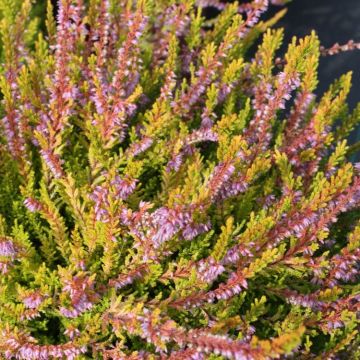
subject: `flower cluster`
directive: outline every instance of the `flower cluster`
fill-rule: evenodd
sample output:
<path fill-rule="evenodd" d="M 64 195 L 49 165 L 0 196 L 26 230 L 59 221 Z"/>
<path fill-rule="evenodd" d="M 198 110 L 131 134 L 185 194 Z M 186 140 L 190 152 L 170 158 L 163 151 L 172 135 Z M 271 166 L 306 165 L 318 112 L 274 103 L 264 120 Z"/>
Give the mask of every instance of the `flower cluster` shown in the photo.
<path fill-rule="evenodd" d="M 94 290 L 94 281 L 90 278 L 82 274 L 78 274 L 70 279 L 64 279 L 64 285 L 62 289 L 64 293 L 68 295 L 70 299 L 70 307 L 66 307 L 62 306 L 59 310 L 61 314 L 68 318 L 73 318 L 77 317 L 82 313 L 92 308 L 92 307 L 98 298 L 98 294 Z"/>
<path fill-rule="evenodd" d="M 0 133 L 0 359 L 80 359 L 217 360 L 316 359 L 359 358 L 360 192 L 360 164 L 350 162 L 360 146 L 346 141 L 360 121 L 360 106 L 350 109 L 346 101 L 351 85 L 351 73 L 340 76 L 321 97 L 316 94 L 319 57 L 360 48 L 354 41 L 324 49 L 315 33 L 292 41 L 282 55 L 283 29 L 271 28 L 284 13 L 282 0 L 223 1 L 213 0 L 158 1 L 154 0 L 58 0 L 55 10 L 49 0 L 45 22 L 35 18 L 32 0 L 0 0 L 2 59 L 0 82 L 2 119 Z M 45 24 L 46 31 L 37 27 L 38 23 Z"/>
<path fill-rule="evenodd" d="M 4 350 L 3 354 L 7 360 L 12 358 L 21 359 L 45 359 L 54 358 L 60 359 L 65 357 L 70 360 L 76 359 L 81 354 L 86 353 L 86 346 L 79 347 L 72 343 L 71 342 L 60 345 L 37 345 L 34 338 L 24 333 L 18 333 L 14 334 L 4 331 L 1 336 L 0 348 Z"/>

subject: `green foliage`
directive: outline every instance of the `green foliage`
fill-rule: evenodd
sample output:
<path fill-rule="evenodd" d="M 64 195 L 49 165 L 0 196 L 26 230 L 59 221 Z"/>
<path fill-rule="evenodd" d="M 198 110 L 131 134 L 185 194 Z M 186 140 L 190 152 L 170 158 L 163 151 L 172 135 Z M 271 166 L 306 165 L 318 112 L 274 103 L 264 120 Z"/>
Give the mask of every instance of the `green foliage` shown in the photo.
<path fill-rule="evenodd" d="M 279 59 L 284 30 L 271 28 L 286 12 L 282 10 L 264 22 L 259 17 L 267 8 L 266 1 L 212 3 L 221 9 L 214 19 L 206 18 L 206 1 L 59 0 L 58 18 L 54 19 L 52 2 L 0 0 L 1 63 L 0 204 L 0 357 L 25 359 L 50 358 L 95 359 L 272 359 L 279 358 L 308 359 L 359 358 L 359 301 L 360 217 L 358 209 L 360 196 L 359 164 L 351 164 L 349 156 L 360 149 L 359 144 L 348 145 L 347 138 L 360 121 L 360 104 L 351 112 L 346 102 L 351 86 L 351 72 L 340 77 L 321 98 L 315 96 L 321 44 L 315 32 L 301 39 L 293 38 L 284 56 Z"/>

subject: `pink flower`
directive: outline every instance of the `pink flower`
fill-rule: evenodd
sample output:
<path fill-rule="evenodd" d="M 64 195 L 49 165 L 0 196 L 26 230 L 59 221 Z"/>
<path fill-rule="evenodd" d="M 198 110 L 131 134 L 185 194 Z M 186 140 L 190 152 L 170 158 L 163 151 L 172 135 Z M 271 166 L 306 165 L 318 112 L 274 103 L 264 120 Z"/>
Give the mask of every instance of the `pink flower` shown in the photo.
<path fill-rule="evenodd" d="M 152 223 L 151 229 L 149 232 L 150 237 L 156 248 L 160 246 L 163 243 L 169 240 L 179 231 L 184 227 L 184 225 L 190 221 L 190 217 L 188 213 L 184 212 L 180 209 L 173 209 L 162 207 L 155 211 L 151 216 L 150 222 Z"/>
<path fill-rule="evenodd" d="M 169 172 L 172 170 L 176 171 L 175 172 L 179 171 L 181 165 L 182 165 L 184 156 L 183 152 L 179 152 L 181 153 L 175 154 L 173 155 L 171 159 L 168 163 L 166 169 L 167 172 Z"/>
<path fill-rule="evenodd" d="M 215 8 L 219 10 L 223 10 L 225 8 L 226 4 L 221 2 L 220 0 L 196 0 L 197 6 L 205 8 L 206 7 L 211 7 Z"/>
<path fill-rule="evenodd" d="M 0 238 L 0 256 L 14 258 L 17 253 L 17 251 L 13 241 L 6 238 Z"/>
<path fill-rule="evenodd" d="M 123 177 L 125 178 L 120 178 L 120 176 L 116 176 L 115 180 L 111 181 L 111 185 L 113 185 L 115 189 L 115 198 L 119 198 L 123 200 L 124 200 L 135 191 L 136 185 L 138 181 L 137 179 L 133 179 L 127 176 Z"/>
<path fill-rule="evenodd" d="M 73 340 L 76 336 L 77 337 L 81 334 L 79 330 L 76 328 L 72 326 L 70 326 L 64 331 L 64 335 L 68 336 L 71 339 L 69 340 Z"/>
<path fill-rule="evenodd" d="M 136 280 L 141 278 L 147 273 L 149 268 L 147 264 L 142 264 L 133 270 L 132 270 L 127 273 L 121 274 L 115 279 L 110 280 L 109 283 L 110 286 L 114 286 L 116 289 L 120 289 L 132 283 Z"/>
<path fill-rule="evenodd" d="M 211 228 L 211 223 L 209 222 L 205 223 L 198 224 L 194 223 L 191 223 L 185 227 L 182 231 L 182 235 L 186 241 L 187 239 L 188 241 L 193 239 L 197 236 L 210 230 Z"/>
<path fill-rule="evenodd" d="M 221 163 L 215 167 L 209 179 L 208 186 L 211 192 L 211 199 L 215 199 L 222 188 L 227 182 L 228 181 L 235 170 L 235 168 L 231 162 L 226 162 L 222 163 Z"/>
<path fill-rule="evenodd" d="M 35 291 L 31 293 L 23 298 L 22 300 L 24 304 L 27 308 L 34 309 L 38 308 L 38 306 L 42 303 L 44 299 L 42 295 L 39 292 Z"/>
<path fill-rule="evenodd" d="M 63 291 L 69 294 L 71 302 L 71 307 L 67 308 L 62 306 L 59 310 L 63 315 L 70 318 L 74 318 L 78 316 L 82 313 L 92 308 L 96 301 L 98 300 L 99 296 L 94 290 L 94 281 L 87 276 L 83 275 L 73 276 L 73 279 L 68 279 L 64 281 Z"/>
<path fill-rule="evenodd" d="M 128 156 L 136 156 L 146 151 L 153 143 L 153 139 L 149 137 L 143 137 L 141 140 L 132 144 L 131 145 L 126 152 Z"/>
<path fill-rule="evenodd" d="M 43 208 L 42 207 L 41 203 L 36 200 L 37 199 L 31 198 L 26 198 L 24 202 L 24 204 L 29 211 L 34 212 L 39 211 Z"/>
<path fill-rule="evenodd" d="M 225 271 L 225 270 L 224 266 L 219 263 L 216 262 L 213 258 L 209 258 L 207 261 L 205 260 L 200 261 L 198 265 L 198 276 L 203 282 L 210 283 L 214 281 L 217 277 Z"/>
<path fill-rule="evenodd" d="M 3 275 L 8 273 L 9 269 L 9 263 L 7 262 L 0 262 L 0 273 L 3 274 Z"/>
<path fill-rule="evenodd" d="M 203 129 L 196 130 L 189 135 L 185 138 L 184 143 L 188 145 L 197 143 L 205 141 L 209 141 L 216 142 L 218 141 L 218 136 L 212 129 L 208 128 L 201 128 Z"/>
<path fill-rule="evenodd" d="M 62 168 L 63 159 L 62 161 L 59 156 L 54 154 L 51 150 L 47 149 L 48 150 L 42 149 L 40 152 L 43 158 L 45 163 L 46 163 L 50 170 L 53 174 L 55 178 L 61 178 L 64 174 Z"/>
<path fill-rule="evenodd" d="M 21 315 L 21 320 L 31 320 L 36 318 L 40 316 L 41 315 L 39 311 L 36 309 L 26 309 Z"/>
<path fill-rule="evenodd" d="M 85 353 L 87 350 L 86 346 L 79 346 L 70 342 L 58 345 L 37 345 L 34 338 L 22 332 L 17 331 L 13 332 L 7 330 L 2 332 L 2 337 L 6 346 L 5 357 L 8 359 L 16 358 L 14 359 L 30 360 L 47 359 L 54 358 L 58 359 L 65 358 L 69 360 L 73 360 L 80 355 Z"/>

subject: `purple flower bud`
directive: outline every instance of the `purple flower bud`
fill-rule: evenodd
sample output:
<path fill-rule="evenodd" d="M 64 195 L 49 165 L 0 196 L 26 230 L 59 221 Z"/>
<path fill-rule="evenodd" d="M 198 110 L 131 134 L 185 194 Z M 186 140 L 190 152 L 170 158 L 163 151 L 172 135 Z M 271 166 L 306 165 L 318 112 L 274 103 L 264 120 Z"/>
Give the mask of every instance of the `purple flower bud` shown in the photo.
<path fill-rule="evenodd" d="M 30 309 L 37 309 L 44 299 L 42 295 L 39 292 L 35 291 L 31 293 L 23 298 L 22 300 L 25 306 Z"/>
<path fill-rule="evenodd" d="M 12 240 L 5 238 L 0 238 L 0 256 L 14 258 L 17 253 L 16 247 L 15 246 Z"/>

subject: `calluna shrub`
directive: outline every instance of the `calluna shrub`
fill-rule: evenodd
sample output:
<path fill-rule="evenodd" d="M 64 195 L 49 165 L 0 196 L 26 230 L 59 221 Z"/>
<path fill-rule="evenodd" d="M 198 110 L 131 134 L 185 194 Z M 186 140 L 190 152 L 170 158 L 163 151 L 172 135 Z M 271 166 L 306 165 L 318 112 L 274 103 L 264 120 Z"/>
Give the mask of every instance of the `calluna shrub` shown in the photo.
<path fill-rule="evenodd" d="M 360 106 L 349 112 L 346 99 L 352 81 L 350 72 L 338 79 L 320 99 L 314 95 L 320 53 L 334 53 L 321 48 L 316 34 L 293 40 L 281 58 L 282 29 L 269 29 L 285 12 L 281 8 L 275 16 L 263 15 L 269 5 L 267 0 L 225 4 L 217 1 L 171 0 L 60 0 L 56 21 L 50 0 L 47 7 L 45 36 L 37 28 L 30 0 L 1 0 L 3 64 L 0 84 L 3 98 L 0 173 L 0 273 L 0 354 L 5 359 L 274 359 L 359 359 L 359 302 L 360 216 L 360 167 L 347 160 L 359 145 L 347 146 L 346 138 L 360 119 Z M 218 8 L 216 18 L 205 17 L 205 8 Z"/>

